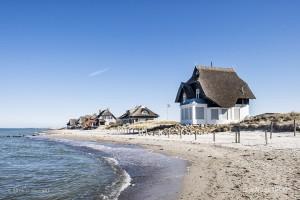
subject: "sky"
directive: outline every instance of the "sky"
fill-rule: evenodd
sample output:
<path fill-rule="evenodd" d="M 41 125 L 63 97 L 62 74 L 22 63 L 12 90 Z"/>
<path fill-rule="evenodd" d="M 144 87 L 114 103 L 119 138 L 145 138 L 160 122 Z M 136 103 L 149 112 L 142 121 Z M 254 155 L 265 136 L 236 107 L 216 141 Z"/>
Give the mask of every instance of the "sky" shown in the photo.
<path fill-rule="evenodd" d="M 251 102 L 251 115 L 267 112 L 281 112 L 300 111 L 299 75 L 300 71 L 300 1 L 240 1 L 222 0 L 202 1 L 185 1 L 171 0 L 136 1 L 128 0 L 121 1 L 61 0 L 35 0 L 1 0 L 0 8 L 0 127 L 57 127 L 64 126 L 68 119 L 94 113 L 101 109 L 109 108 L 117 117 L 136 105 L 145 105 L 159 114 L 161 119 L 167 119 L 167 104 L 171 105 L 168 112 L 168 119 L 179 120 L 179 105 L 174 102 L 179 85 L 191 76 L 194 66 L 198 64 L 225 67 L 233 67 L 241 78 L 248 83 L 257 99 Z"/>

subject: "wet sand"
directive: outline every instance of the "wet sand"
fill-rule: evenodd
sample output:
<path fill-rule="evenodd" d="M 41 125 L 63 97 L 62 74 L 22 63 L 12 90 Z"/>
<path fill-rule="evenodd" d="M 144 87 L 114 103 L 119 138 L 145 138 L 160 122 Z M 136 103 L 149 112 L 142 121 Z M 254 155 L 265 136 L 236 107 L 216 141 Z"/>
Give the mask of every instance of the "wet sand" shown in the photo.
<path fill-rule="evenodd" d="M 248 142 L 244 141 L 249 145 L 234 144 L 229 145 L 221 142 L 216 144 L 201 142 L 201 137 L 195 142 L 188 140 L 171 139 L 163 137 L 153 136 L 123 135 L 110 135 L 106 134 L 102 131 L 78 131 L 62 130 L 60 131 L 53 131 L 45 137 L 54 138 L 63 138 L 80 140 L 101 141 L 107 141 L 121 143 L 141 145 L 153 151 L 178 157 L 187 160 L 190 164 L 185 175 L 180 193 L 178 199 L 186 200 L 203 199 L 300 199 L 300 146 L 289 148 L 284 148 L 284 144 L 281 144 L 280 148 L 254 144 L 252 147 Z M 293 140 L 300 140 L 298 137 Z M 249 141 L 253 138 L 248 137 Z"/>

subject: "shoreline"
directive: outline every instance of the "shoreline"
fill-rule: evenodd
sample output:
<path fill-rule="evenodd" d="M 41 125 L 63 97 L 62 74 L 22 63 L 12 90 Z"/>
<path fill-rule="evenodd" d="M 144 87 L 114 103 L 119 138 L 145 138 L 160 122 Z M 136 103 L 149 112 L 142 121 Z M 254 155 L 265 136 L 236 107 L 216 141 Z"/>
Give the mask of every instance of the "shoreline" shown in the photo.
<path fill-rule="evenodd" d="M 199 142 L 171 140 L 165 138 L 130 135 L 109 135 L 99 130 L 88 131 L 72 130 L 61 130 L 57 131 L 51 131 L 42 137 L 73 139 L 73 140 L 104 141 L 122 144 L 131 144 L 140 145 L 155 152 L 180 158 L 190 162 L 184 177 L 181 190 L 178 199 L 186 200 L 193 199 L 274 199 L 298 199 L 300 196 L 300 192 L 296 185 L 299 185 L 300 173 L 299 162 L 300 154 L 299 148 L 276 148 L 253 145 L 253 147 L 245 145 L 238 145 L 234 146 L 229 144 L 208 144 Z"/>
<path fill-rule="evenodd" d="M 96 140 L 89 138 L 67 137 L 57 137 L 53 135 L 55 137 L 46 137 L 50 135 L 37 136 L 40 138 L 65 143 L 77 147 L 91 148 L 92 149 L 107 154 L 107 158 L 114 160 L 117 166 L 130 177 L 130 183 L 126 183 L 127 187 L 123 186 L 121 187 L 119 197 L 116 199 L 121 200 L 138 200 L 142 199 L 149 200 L 158 200 L 162 199 L 167 200 L 172 200 L 177 199 L 183 177 L 186 170 L 186 161 L 170 156 L 154 152 L 148 148 L 145 148 L 140 145 L 130 144 L 122 142 L 118 142 L 107 140 Z"/>

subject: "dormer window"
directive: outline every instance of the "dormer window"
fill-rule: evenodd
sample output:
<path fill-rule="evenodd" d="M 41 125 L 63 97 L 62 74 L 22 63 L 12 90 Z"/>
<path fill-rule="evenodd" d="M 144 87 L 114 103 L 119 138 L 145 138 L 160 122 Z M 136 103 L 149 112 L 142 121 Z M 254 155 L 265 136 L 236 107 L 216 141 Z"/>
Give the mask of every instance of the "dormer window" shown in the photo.
<path fill-rule="evenodd" d="M 149 115 L 148 111 L 144 110 L 142 111 L 142 115 Z"/>
<path fill-rule="evenodd" d="M 196 99 L 200 99 L 200 89 L 196 89 Z"/>
<path fill-rule="evenodd" d="M 183 93 L 183 102 L 185 102 L 187 98 L 187 97 L 186 93 Z"/>

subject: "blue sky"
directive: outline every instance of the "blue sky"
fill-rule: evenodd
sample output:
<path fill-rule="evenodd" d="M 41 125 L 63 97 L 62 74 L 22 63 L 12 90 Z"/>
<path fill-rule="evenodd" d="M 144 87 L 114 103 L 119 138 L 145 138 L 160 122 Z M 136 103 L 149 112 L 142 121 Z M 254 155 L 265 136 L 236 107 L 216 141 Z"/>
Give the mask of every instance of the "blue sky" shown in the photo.
<path fill-rule="evenodd" d="M 87 0 L 77 1 L 32 1 L 2 0 L 0 6 L 0 127 L 56 127 L 64 125 L 68 118 L 89 114 L 108 107 L 118 116 L 133 106 L 143 104 L 157 112 L 162 118 L 166 118 L 166 104 L 170 103 L 169 119 L 179 120 L 179 106 L 173 102 L 180 82 L 188 79 L 192 72 L 195 64 L 209 65 L 211 60 L 215 66 L 234 67 L 238 73 L 250 86 L 257 98 L 252 104 L 252 114 L 267 112 L 287 112 L 300 110 L 299 76 L 300 72 L 300 1 L 132 1 L 91 1 Z"/>

